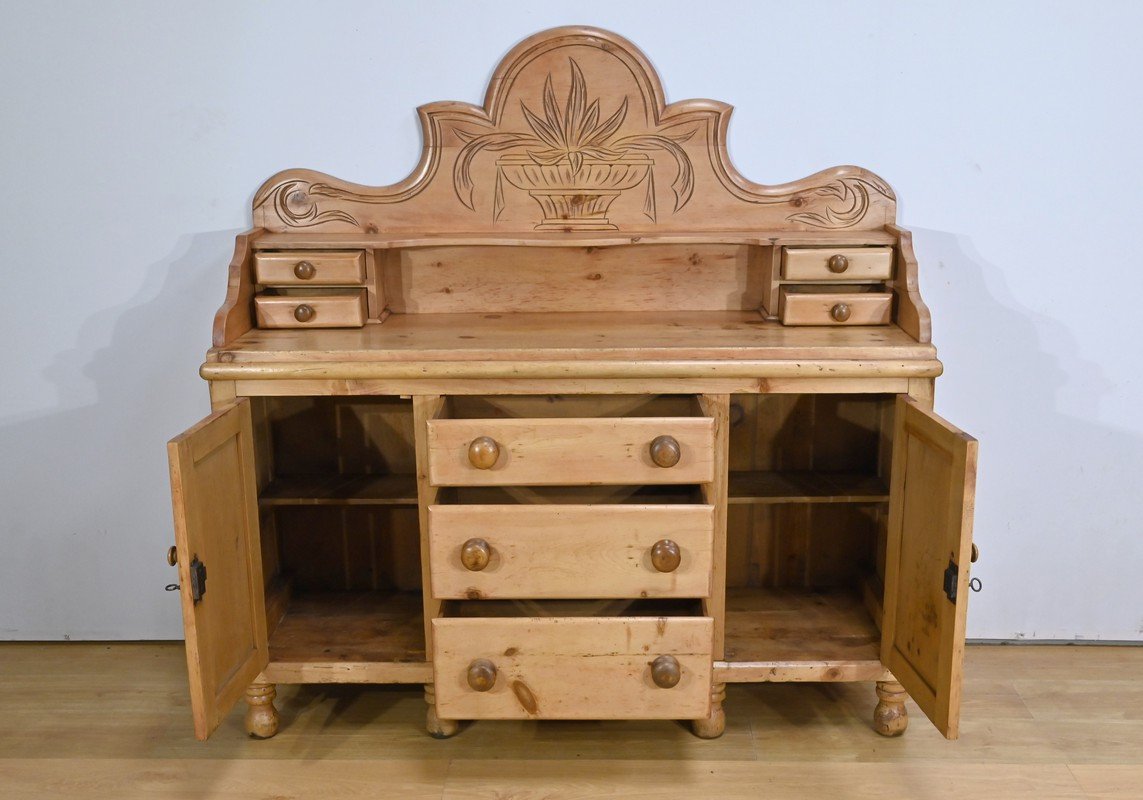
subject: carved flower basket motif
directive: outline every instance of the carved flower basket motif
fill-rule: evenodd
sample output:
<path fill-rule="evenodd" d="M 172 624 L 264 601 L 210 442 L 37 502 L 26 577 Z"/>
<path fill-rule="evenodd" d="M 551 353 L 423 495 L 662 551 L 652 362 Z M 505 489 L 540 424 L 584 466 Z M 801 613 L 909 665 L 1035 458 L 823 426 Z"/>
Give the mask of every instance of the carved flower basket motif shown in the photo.
<path fill-rule="evenodd" d="M 528 191 L 530 196 L 537 201 L 543 212 L 543 220 L 536 229 L 609 230 L 617 228 L 607 220 L 608 207 L 622 193 L 648 180 L 649 203 L 653 203 L 652 159 L 646 156 L 630 155 L 611 161 L 588 158 L 583 160 L 578 171 L 573 171 L 569 160 L 564 160 L 551 164 L 538 164 L 527 155 L 503 157 L 497 160 L 498 182 L 501 176 L 516 188 Z"/>
<path fill-rule="evenodd" d="M 475 132 L 457 129 L 456 134 L 464 143 L 454 165 L 454 188 L 460 201 L 475 211 L 471 165 L 483 150 L 495 152 L 513 151 L 496 160 L 493 218 L 498 219 L 505 206 L 503 182 L 526 191 L 542 208 L 543 217 L 536 229 L 616 230 L 607 218 L 608 209 L 617 196 L 644 183 L 647 187 L 642 212 L 654 222 L 656 215 L 654 173 L 655 162 L 646 152 L 665 152 L 675 163 L 678 172 L 672 185 L 676 211 L 688 202 L 693 188 L 693 172 L 690 159 L 681 145 L 693 135 L 694 130 L 682 134 L 642 133 L 620 136 L 629 108 L 625 97 L 615 112 L 603 120 L 598 99 L 588 102 L 587 88 L 581 68 L 570 58 L 571 84 L 566 102 L 562 104 L 556 98 L 550 73 L 545 81 L 542 99 L 543 117 L 535 113 L 521 102 L 521 112 L 530 130 Z"/>

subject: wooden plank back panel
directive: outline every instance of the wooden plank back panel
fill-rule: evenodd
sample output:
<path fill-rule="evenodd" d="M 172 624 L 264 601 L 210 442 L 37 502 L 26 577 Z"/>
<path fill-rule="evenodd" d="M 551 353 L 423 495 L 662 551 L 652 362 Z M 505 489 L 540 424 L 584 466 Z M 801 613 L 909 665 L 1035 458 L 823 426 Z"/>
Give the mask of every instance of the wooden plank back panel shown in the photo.
<path fill-rule="evenodd" d="M 714 507 L 709 505 L 662 505 L 538 505 L 434 505 L 429 508 L 429 535 L 433 593 L 436 598 L 555 598 L 706 597 L 710 595 Z M 491 553 L 487 566 L 475 572 L 464 567 L 460 553 L 465 542 L 474 538 L 485 540 Z M 677 544 L 681 563 L 672 571 L 660 572 L 652 563 L 651 549 L 662 539 Z"/>
<path fill-rule="evenodd" d="M 757 309 L 761 299 L 761 273 L 750 269 L 747 246 L 719 244 L 690 244 L 686 245 L 636 245 L 624 247 L 548 248 L 492 247 L 434 247 L 404 250 L 386 263 L 383 278 L 388 304 L 394 313 L 483 313 L 604 311 L 706 311 Z"/>
<path fill-rule="evenodd" d="M 463 619 L 440 618 L 433 621 L 435 691 L 438 715 L 450 719 L 698 719 L 710 714 L 713 620 L 704 617 L 528 618 L 511 619 L 487 618 Z M 651 662 L 662 654 L 675 657 L 681 668 L 680 682 L 671 689 L 660 688 L 651 681 Z M 489 691 L 475 692 L 467 682 L 467 671 L 475 659 L 490 660 L 497 670 L 495 682 Z"/>
<path fill-rule="evenodd" d="M 874 506 L 842 504 L 830 509 L 797 503 L 769 505 L 731 505 L 728 511 L 727 556 L 727 586 L 827 588 L 852 585 L 860 572 L 875 565 L 876 513 Z M 884 396 L 835 395 L 735 395 L 731 396 L 730 467 L 732 471 L 824 472 L 848 472 L 876 474 L 880 433 L 884 420 L 892 421 L 892 399 Z"/>

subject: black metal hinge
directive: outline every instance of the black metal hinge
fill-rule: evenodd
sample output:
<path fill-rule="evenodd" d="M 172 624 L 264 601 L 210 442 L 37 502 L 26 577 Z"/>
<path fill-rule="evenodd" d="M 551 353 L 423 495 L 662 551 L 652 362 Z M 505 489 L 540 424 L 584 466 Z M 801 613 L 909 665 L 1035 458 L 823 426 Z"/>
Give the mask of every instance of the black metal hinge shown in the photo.
<path fill-rule="evenodd" d="M 207 571 L 205 566 L 196 555 L 193 558 L 189 566 L 192 599 L 195 604 L 199 602 L 205 594 L 206 588 Z"/>

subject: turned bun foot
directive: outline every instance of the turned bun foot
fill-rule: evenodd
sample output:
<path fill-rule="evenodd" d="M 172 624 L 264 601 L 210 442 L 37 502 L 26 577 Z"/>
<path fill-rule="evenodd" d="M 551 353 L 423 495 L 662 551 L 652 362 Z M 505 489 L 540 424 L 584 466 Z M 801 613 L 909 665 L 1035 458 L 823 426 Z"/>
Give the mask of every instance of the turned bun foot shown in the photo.
<path fill-rule="evenodd" d="M 459 731 L 459 722 L 455 720 L 442 720 L 437 715 L 435 703 L 435 692 L 431 686 L 425 686 L 425 700 L 428 705 L 426 716 L 426 730 L 435 739 L 446 739 L 451 737 Z"/>
<path fill-rule="evenodd" d="M 905 704 L 907 694 L 902 686 L 895 682 L 877 682 L 876 687 L 876 692 L 879 699 L 874 712 L 874 729 L 877 733 L 887 737 L 898 736 L 904 733 L 908 725 L 908 716 Z"/>
<path fill-rule="evenodd" d="M 723 703 L 725 696 L 725 684 L 717 684 L 712 688 L 711 699 L 711 711 L 709 716 L 705 718 L 692 720 L 692 730 L 697 737 L 705 739 L 712 739 L 720 737 L 725 731 L 726 718 Z"/>
<path fill-rule="evenodd" d="M 272 737 L 278 732 L 280 719 L 279 715 L 273 703 L 276 695 L 275 684 L 252 684 L 246 691 L 246 697 L 247 709 L 245 717 L 245 730 L 251 737 L 259 739 L 267 739 Z"/>

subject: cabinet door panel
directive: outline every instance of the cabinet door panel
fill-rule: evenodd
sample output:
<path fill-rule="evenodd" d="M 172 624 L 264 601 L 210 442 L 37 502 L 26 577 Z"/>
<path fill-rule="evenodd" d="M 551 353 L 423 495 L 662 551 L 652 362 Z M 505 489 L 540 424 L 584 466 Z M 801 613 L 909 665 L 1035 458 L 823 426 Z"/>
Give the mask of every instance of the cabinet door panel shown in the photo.
<path fill-rule="evenodd" d="M 962 675 L 977 454 L 977 441 L 905 396 L 897 397 L 882 637 L 882 660 L 944 736 L 957 738 Z M 951 566 L 957 570 L 955 600 L 950 600 L 945 588 L 945 577 Z"/>
<path fill-rule="evenodd" d="M 195 734 L 200 741 L 208 737 L 268 663 L 268 652 L 257 509 L 250 402 L 243 400 L 210 416 L 168 443 L 179 579 Z"/>

